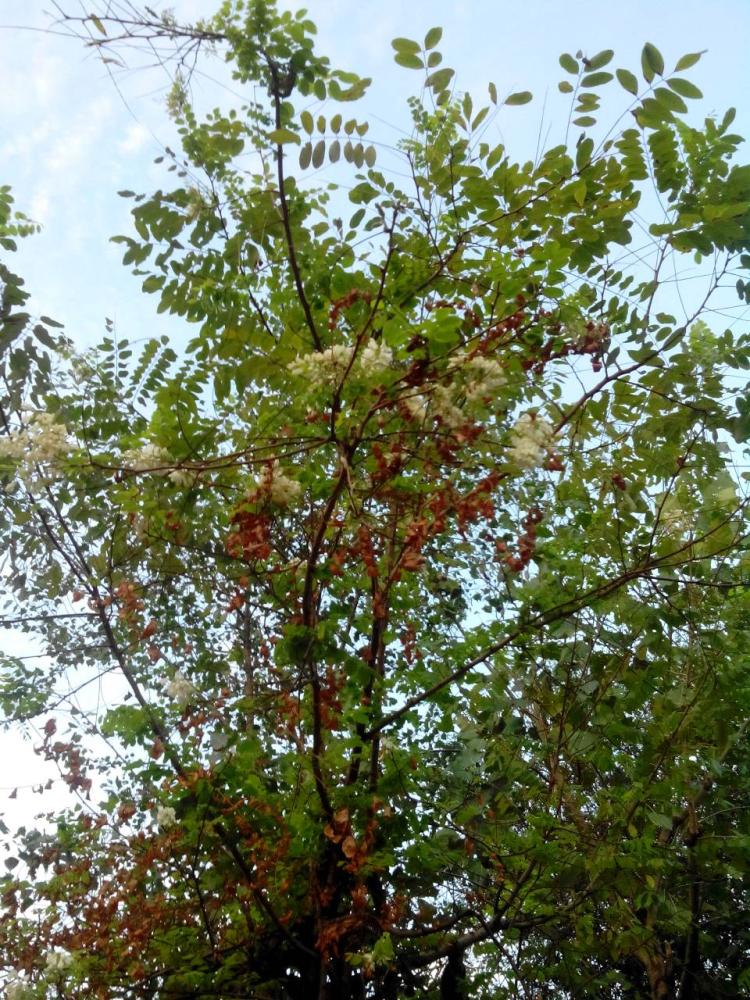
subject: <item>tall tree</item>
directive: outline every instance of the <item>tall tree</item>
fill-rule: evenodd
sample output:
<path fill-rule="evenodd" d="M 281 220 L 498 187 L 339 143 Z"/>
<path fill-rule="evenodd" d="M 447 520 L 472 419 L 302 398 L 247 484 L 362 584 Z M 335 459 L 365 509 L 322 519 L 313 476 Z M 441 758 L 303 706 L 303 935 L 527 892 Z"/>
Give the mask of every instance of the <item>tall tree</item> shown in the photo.
<path fill-rule="evenodd" d="M 645 45 L 639 74 L 612 68 L 613 52 L 560 57 L 572 110 L 564 140 L 526 164 L 490 141 L 489 123 L 532 95 L 490 93 L 486 106 L 460 92 L 438 49 L 442 31 L 393 40 L 396 64 L 417 74 L 412 136 L 398 146 L 405 170 L 381 170 L 365 122 L 348 110 L 371 82 L 335 68 L 313 48 L 314 24 L 265 0 L 227 0 L 214 18 L 192 27 L 129 5 L 69 22 L 112 59 L 119 43 L 171 44 L 177 70 L 169 104 L 183 147 L 166 158 L 176 186 L 133 198 L 134 235 L 116 237 L 147 294 L 195 326 L 186 352 L 155 338 L 136 351 L 112 332 L 97 349 L 80 354 L 50 320 L 31 321 L 21 281 L 3 264 L 0 338 L 5 621 L 40 639 L 50 661 L 4 657 L 2 701 L 8 722 L 42 721 L 41 754 L 56 762 L 74 797 L 54 829 L 18 830 L 2 881 L 0 948 L 9 997 L 443 998 L 742 997 L 750 985 L 750 943 L 741 913 L 748 908 L 748 620 L 745 477 L 734 463 L 750 428 L 750 403 L 727 394 L 725 374 L 750 365 L 748 336 L 711 329 L 702 318 L 727 286 L 749 302 L 750 167 L 733 165 L 732 113 L 690 125 L 686 102 L 701 94 L 684 74 L 700 56 L 684 55 L 670 73 L 655 45 Z M 223 53 L 246 102 L 202 116 L 191 105 L 189 69 L 206 46 Z M 0 241 L 6 251 L 28 226 L 1 192 Z M 598 119 L 601 92 L 621 116 L 603 139 Z M 322 164 L 334 164 L 338 188 L 314 183 Z"/>

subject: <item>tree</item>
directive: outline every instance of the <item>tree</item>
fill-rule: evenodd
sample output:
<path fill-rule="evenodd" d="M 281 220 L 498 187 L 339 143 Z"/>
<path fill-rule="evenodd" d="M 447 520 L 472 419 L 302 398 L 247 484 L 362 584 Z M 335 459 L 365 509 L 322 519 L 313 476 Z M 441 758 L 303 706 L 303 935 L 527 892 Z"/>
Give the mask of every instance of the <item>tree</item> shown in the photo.
<path fill-rule="evenodd" d="M 683 74 L 700 56 L 684 55 L 669 75 L 655 45 L 644 46 L 640 76 L 612 66 L 613 52 L 560 57 L 572 110 L 564 140 L 527 164 L 490 142 L 485 126 L 506 107 L 528 103 L 526 91 L 476 107 L 441 61 L 439 32 L 393 42 L 396 64 L 420 74 L 411 137 L 398 147 L 409 180 L 381 169 L 364 120 L 347 115 L 371 82 L 335 68 L 313 48 L 314 24 L 265 0 L 233 0 L 196 27 L 126 5 L 117 16 L 65 17 L 111 60 L 121 43 L 172 44 L 176 78 L 169 102 L 183 150 L 166 156 L 176 186 L 133 198 L 134 235 L 116 237 L 146 292 L 197 330 L 184 353 L 156 338 L 136 352 L 113 332 L 94 352 L 78 353 L 52 320 L 31 321 L 21 280 L 2 265 L 2 541 L 8 581 L 4 619 L 43 641 L 50 663 L 5 657 L 2 701 L 8 722 L 44 721 L 40 753 L 57 763 L 75 798 L 53 828 L 19 830 L 4 878 L 0 944 L 9 996 L 322 998 L 741 997 L 750 983 L 750 942 L 741 915 L 748 905 L 748 505 L 735 461 L 748 434 L 750 403 L 727 392 L 724 374 L 749 367 L 749 337 L 711 329 L 703 319 L 727 286 L 750 302 L 750 167 L 733 165 L 732 113 L 689 125 L 686 101 L 701 94 Z M 247 102 L 201 116 L 191 102 L 190 68 L 206 47 L 224 55 Z M 0 240 L 6 252 L 29 227 L 2 190 Z M 599 92 L 610 93 L 620 123 L 599 139 Z M 316 187 L 314 173 L 325 162 L 339 164 L 340 188 Z M 104 682 L 111 708 L 84 693 Z"/>

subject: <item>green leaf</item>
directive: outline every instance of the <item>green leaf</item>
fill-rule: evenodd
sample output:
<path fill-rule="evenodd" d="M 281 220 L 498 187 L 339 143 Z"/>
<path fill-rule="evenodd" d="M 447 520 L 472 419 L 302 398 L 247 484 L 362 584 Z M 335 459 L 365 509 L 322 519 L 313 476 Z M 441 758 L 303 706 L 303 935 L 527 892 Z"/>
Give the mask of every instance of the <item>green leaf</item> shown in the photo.
<path fill-rule="evenodd" d="M 688 107 L 681 98 L 675 93 L 665 87 L 659 87 L 654 89 L 654 98 L 671 111 L 679 113 L 687 113 Z"/>
<path fill-rule="evenodd" d="M 625 69 L 616 69 L 616 75 L 618 80 L 623 88 L 630 93 L 634 95 L 638 94 L 639 88 L 637 78 L 629 71 Z"/>
<path fill-rule="evenodd" d="M 314 127 L 314 120 L 312 115 L 308 110 L 303 110 L 300 114 L 300 121 L 304 130 L 308 135 L 312 134 Z"/>
<path fill-rule="evenodd" d="M 413 40 L 401 37 L 397 37 L 391 41 L 391 45 L 397 52 L 416 53 L 420 52 L 421 50 L 420 44 Z"/>
<path fill-rule="evenodd" d="M 320 140 L 314 146 L 312 154 L 312 166 L 317 169 L 321 167 L 324 161 L 326 145 L 325 140 Z"/>
<path fill-rule="evenodd" d="M 587 186 L 586 180 L 583 178 L 579 178 L 572 186 L 572 191 L 574 199 L 579 206 L 583 206 L 586 200 Z"/>
<path fill-rule="evenodd" d="M 429 29 L 425 36 L 424 43 L 424 49 L 427 50 L 433 49 L 441 40 L 443 33 L 442 27 L 434 27 Z"/>
<path fill-rule="evenodd" d="M 701 90 L 690 81 L 679 77 L 674 77 L 666 81 L 668 86 L 674 91 L 681 96 L 688 99 L 699 99 L 703 97 Z"/>
<path fill-rule="evenodd" d="M 300 135 L 292 130 L 287 128 L 275 129 L 268 133 L 268 138 L 272 143 L 280 145 L 292 143 L 301 143 Z"/>
<path fill-rule="evenodd" d="M 678 61 L 675 67 L 676 72 L 683 71 L 690 68 L 698 62 L 702 56 L 707 50 L 702 50 L 700 51 L 683 55 Z"/>
<path fill-rule="evenodd" d="M 439 91 L 445 90 L 454 74 L 454 70 L 447 67 L 436 71 L 428 76 L 425 84 L 432 89 Z"/>
<path fill-rule="evenodd" d="M 510 106 L 515 106 L 524 105 L 530 102 L 533 98 L 532 93 L 527 91 L 513 93 L 505 99 L 504 104 Z"/>
<path fill-rule="evenodd" d="M 410 52 L 406 52 L 398 51 L 394 58 L 397 64 L 405 68 L 412 69 L 424 69 L 424 64 L 421 58 Z"/>
<path fill-rule="evenodd" d="M 596 118 L 589 115 L 584 115 L 573 119 L 573 124 L 579 127 L 585 128 L 590 127 L 596 124 Z"/>
<path fill-rule="evenodd" d="M 613 79 L 613 75 L 608 72 L 596 72 L 583 77 L 581 81 L 581 86 L 586 88 L 591 87 L 595 87 L 603 85 L 609 82 Z"/>
<path fill-rule="evenodd" d="M 559 58 L 559 63 L 562 68 L 573 75 L 578 75 L 579 71 L 579 64 L 573 56 L 567 53 L 563 53 Z"/>
<path fill-rule="evenodd" d="M 565 93 L 569 93 L 573 92 L 574 88 L 572 84 L 566 80 L 563 80 L 558 83 L 558 88 L 560 92 Z"/>
<path fill-rule="evenodd" d="M 655 75 L 662 75 L 664 70 L 664 61 L 662 56 L 658 49 L 651 43 L 646 43 L 643 48 L 641 58 L 643 74 L 646 81 L 650 83 L 653 79 Z"/>
<path fill-rule="evenodd" d="M 338 134 L 340 130 L 342 122 L 342 116 L 339 112 L 331 118 L 330 123 L 330 129 L 334 134 Z"/>
<path fill-rule="evenodd" d="M 108 35 L 104 25 L 100 19 L 100 18 L 92 14 L 88 17 L 94 25 L 101 34 L 105 36 Z"/>
<path fill-rule="evenodd" d="M 376 150 L 374 146 L 370 145 L 365 150 L 364 154 L 365 162 L 369 168 L 373 168 L 376 162 L 377 155 Z"/>
<path fill-rule="evenodd" d="M 329 156 L 330 162 L 334 163 L 338 161 L 340 157 L 341 150 L 341 146 L 339 140 L 334 140 L 331 144 L 329 148 Z"/>
<path fill-rule="evenodd" d="M 588 60 L 584 60 L 584 64 L 586 71 L 591 71 L 600 69 L 609 63 L 612 59 L 614 55 L 614 51 L 609 49 L 605 49 L 595 55 Z"/>
<path fill-rule="evenodd" d="M 497 105 L 498 99 L 497 89 L 495 84 L 491 82 L 488 85 L 488 92 L 491 100 L 493 104 Z"/>
<path fill-rule="evenodd" d="M 310 166 L 312 154 L 312 143 L 308 142 L 301 149 L 299 156 L 299 165 L 302 169 L 306 169 Z"/>

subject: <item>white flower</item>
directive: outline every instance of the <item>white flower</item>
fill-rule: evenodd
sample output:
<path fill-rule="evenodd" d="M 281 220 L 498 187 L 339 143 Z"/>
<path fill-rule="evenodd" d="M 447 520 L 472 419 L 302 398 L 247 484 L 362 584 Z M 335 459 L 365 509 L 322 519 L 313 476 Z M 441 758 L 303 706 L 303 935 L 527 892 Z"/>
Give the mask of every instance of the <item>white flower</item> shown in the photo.
<path fill-rule="evenodd" d="M 403 397 L 401 401 L 406 409 L 414 420 L 423 421 L 427 412 L 427 400 L 420 394 Z"/>
<path fill-rule="evenodd" d="M 286 475 L 280 468 L 278 460 L 274 460 L 271 464 L 265 467 L 262 474 L 261 487 L 268 492 L 272 501 L 280 506 L 288 506 L 299 498 L 302 488 L 300 484 Z"/>
<path fill-rule="evenodd" d="M 465 382 L 465 392 L 467 400 L 474 401 L 493 395 L 507 384 L 506 374 L 500 362 L 494 359 L 478 356 L 469 360 L 463 368 L 463 375 Z"/>
<path fill-rule="evenodd" d="M 393 356 L 391 348 L 381 342 L 369 341 L 358 358 L 358 365 L 360 373 L 366 377 L 377 375 L 388 369 L 391 365 L 393 361 Z"/>
<path fill-rule="evenodd" d="M 132 449 L 123 453 L 123 463 L 126 468 L 136 471 L 151 471 L 157 469 L 160 473 L 165 474 L 164 465 L 172 465 L 172 458 L 166 450 L 153 443 L 148 443 L 137 449 Z"/>
<path fill-rule="evenodd" d="M 196 476 L 192 470 L 177 468 L 168 473 L 167 478 L 174 484 L 179 487 L 191 487 L 195 482 Z"/>
<path fill-rule="evenodd" d="M 170 806 L 158 805 L 155 814 L 156 823 L 161 827 L 166 829 L 176 824 L 177 820 L 175 809 Z"/>
<path fill-rule="evenodd" d="M 436 385 L 433 390 L 431 400 L 433 410 L 445 425 L 453 430 L 467 423 L 468 419 L 461 409 L 454 404 L 452 390 L 441 385 Z"/>
<path fill-rule="evenodd" d="M 691 517 L 674 497 L 670 497 L 665 500 L 658 516 L 659 520 L 659 526 L 665 534 L 678 538 L 691 534 L 693 525 Z"/>
<path fill-rule="evenodd" d="M 324 350 L 304 355 L 289 364 L 288 369 L 292 374 L 308 382 L 312 390 L 326 387 L 333 388 L 339 385 L 352 367 L 355 348 L 343 345 L 334 345 Z M 388 369 L 394 360 L 391 348 L 381 342 L 369 341 L 357 358 L 353 374 L 360 378 L 369 378 L 380 374 Z"/>
<path fill-rule="evenodd" d="M 62 950 L 56 950 L 47 953 L 45 966 L 47 973 L 54 975 L 59 975 L 64 974 L 72 963 L 73 959 L 69 953 Z"/>
<path fill-rule="evenodd" d="M 531 413 L 525 413 L 517 421 L 512 432 L 512 443 L 510 451 L 511 460 L 519 467 L 528 469 L 542 465 L 554 439 L 554 428 L 545 420 Z"/>
<path fill-rule="evenodd" d="M 166 695 L 177 703 L 182 708 L 187 707 L 197 694 L 197 690 L 193 684 L 183 675 L 181 671 L 176 671 L 172 679 L 164 680 L 163 689 Z"/>
<path fill-rule="evenodd" d="M 0 438 L 0 458 L 5 458 L 19 463 L 18 474 L 29 486 L 39 478 L 38 465 L 52 465 L 62 456 L 71 450 L 71 445 L 66 427 L 56 421 L 54 415 L 44 412 L 33 412 L 25 426 Z"/>
<path fill-rule="evenodd" d="M 287 367 L 292 374 L 309 382 L 312 389 L 328 386 L 334 387 L 340 383 L 345 375 L 351 363 L 353 352 L 352 348 L 341 345 L 335 345 L 323 351 L 311 353 L 303 356 L 290 363 Z"/>

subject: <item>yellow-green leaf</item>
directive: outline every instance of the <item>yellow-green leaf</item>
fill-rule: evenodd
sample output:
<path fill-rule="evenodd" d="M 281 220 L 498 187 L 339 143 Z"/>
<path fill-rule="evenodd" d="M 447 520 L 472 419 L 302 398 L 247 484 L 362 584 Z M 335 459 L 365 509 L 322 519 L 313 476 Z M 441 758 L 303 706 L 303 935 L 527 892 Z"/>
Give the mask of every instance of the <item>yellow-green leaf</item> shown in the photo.
<path fill-rule="evenodd" d="M 275 144 L 280 145 L 291 143 L 295 143 L 299 144 L 301 141 L 300 136 L 293 130 L 286 128 L 275 129 L 268 133 L 268 139 Z"/>
<path fill-rule="evenodd" d="M 449 84 L 451 79 L 454 74 L 454 70 L 446 67 L 432 73 L 427 77 L 426 84 L 429 87 L 437 91 L 443 91 Z"/>
<path fill-rule="evenodd" d="M 444 30 L 440 27 L 434 27 L 429 29 L 425 36 L 424 45 L 425 50 L 433 49 L 440 41 Z"/>
<path fill-rule="evenodd" d="M 523 105 L 529 103 L 533 98 L 532 92 L 523 91 L 521 92 L 517 92 L 510 95 L 504 101 L 505 105 L 514 106 Z"/>
<path fill-rule="evenodd" d="M 685 98 L 690 99 L 701 99 L 703 95 L 700 89 L 691 82 L 683 78 L 675 77 L 667 81 L 668 86 L 676 93 Z"/>
<path fill-rule="evenodd" d="M 664 70 L 664 61 L 662 56 L 658 49 L 651 43 L 646 43 L 643 48 L 641 59 L 644 78 L 650 83 L 653 79 L 654 75 L 662 75 Z"/>
<path fill-rule="evenodd" d="M 579 65 L 576 59 L 571 55 L 567 53 L 563 53 L 559 58 L 559 62 L 562 68 L 573 75 L 577 75 L 579 71 Z"/>
<path fill-rule="evenodd" d="M 625 90 L 634 95 L 637 95 L 639 89 L 637 79 L 633 73 L 625 69 L 617 69 L 616 74 L 618 81 Z"/>
<path fill-rule="evenodd" d="M 610 62 L 614 55 L 614 51 L 607 49 L 598 53 L 587 60 L 584 60 L 584 65 L 587 71 L 599 70 Z"/>
<path fill-rule="evenodd" d="M 677 62 L 675 69 L 678 72 L 688 69 L 697 63 L 706 50 L 703 50 L 698 52 L 690 53 L 683 55 Z"/>
<path fill-rule="evenodd" d="M 410 52 L 404 52 L 398 51 L 394 57 L 397 64 L 405 68 L 414 69 L 420 69 L 424 68 L 424 64 L 421 58 L 415 54 Z"/>
<path fill-rule="evenodd" d="M 326 144 L 325 140 L 321 140 L 315 144 L 312 154 L 312 166 L 317 169 L 321 167 L 324 161 Z"/>
<path fill-rule="evenodd" d="M 603 85 L 609 82 L 613 79 L 613 74 L 603 71 L 601 72 L 592 73 L 583 77 L 581 81 L 581 86 L 586 88 L 591 87 L 595 87 Z"/>

